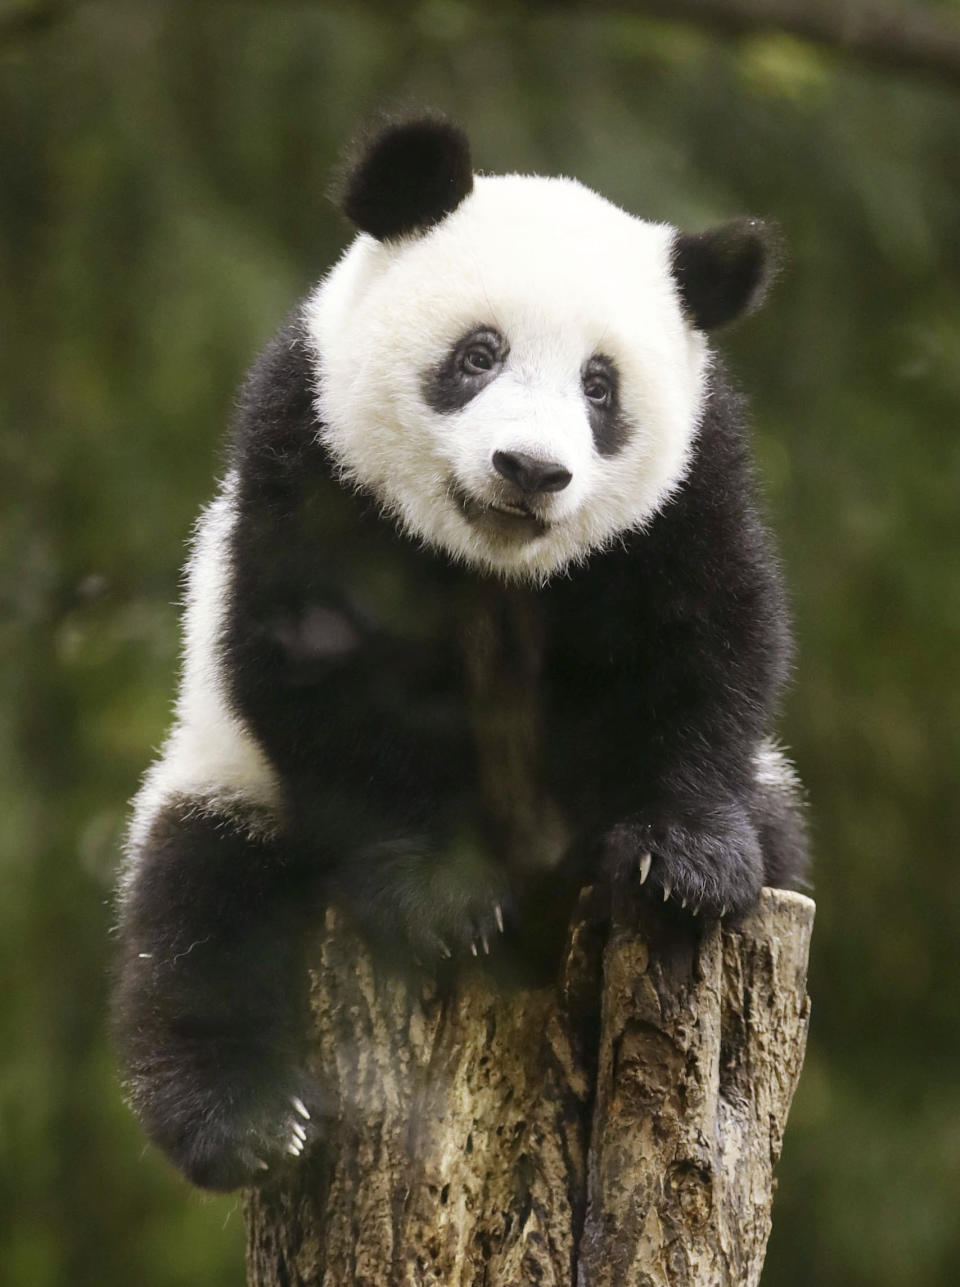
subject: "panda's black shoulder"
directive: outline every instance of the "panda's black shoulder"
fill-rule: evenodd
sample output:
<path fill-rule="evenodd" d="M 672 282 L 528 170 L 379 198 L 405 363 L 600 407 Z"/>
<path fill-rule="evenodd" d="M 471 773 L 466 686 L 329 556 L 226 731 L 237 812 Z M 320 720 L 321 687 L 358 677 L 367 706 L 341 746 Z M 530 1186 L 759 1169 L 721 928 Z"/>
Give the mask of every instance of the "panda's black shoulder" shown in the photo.
<path fill-rule="evenodd" d="M 226 454 L 233 522 L 230 540 L 231 590 L 229 639 L 248 639 L 255 630 L 255 624 L 276 615 L 278 604 L 305 595 L 335 557 L 340 541 L 342 501 L 351 499 L 340 485 L 321 433 L 322 426 L 316 410 L 317 359 L 302 322 L 296 314 L 280 327 L 251 368 L 239 392 Z"/>
<path fill-rule="evenodd" d="M 729 377 L 721 361 L 715 360 L 708 378 L 703 409 L 687 472 L 675 493 L 640 539 L 644 547 L 660 549 L 665 557 L 671 554 L 690 566 L 714 572 L 725 557 L 776 571 L 770 538 L 760 513 L 750 441 L 746 402 Z"/>
<path fill-rule="evenodd" d="M 240 473 L 245 482 L 254 483 L 260 474 L 265 480 L 308 457 L 320 463 L 323 453 L 318 440 L 318 424 L 315 406 L 316 390 L 316 361 L 300 315 L 295 313 L 283 323 L 251 367 L 241 387 L 227 448 L 227 466 Z"/>
<path fill-rule="evenodd" d="M 768 676 L 770 701 L 785 680 L 792 655 L 789 612 L 779 555 L 764 516 L 754 463 L 746 403 L 718 360 L 711 371 L 705 404 L 688 473 L 671 502 L 656 519 L 648 536 L 654 560 L 661 560 L 674 587 L 684 587 L 675 602 L 713 604 L 702 616 L 720 631 L 726 646 L 754 659 L 753 664 Z"/>
<path fill-rule="evenodd" d="M 689 497 L 719 510 L 730 507 L 737 510 L 753 504 L 754 480 L 749 447 L 746 401 L 737 389 L 719 359 L 714 359 L 707 380 L 702 414 L 693 445 L 690 467 L 679 491 L 680 498 Z"/>

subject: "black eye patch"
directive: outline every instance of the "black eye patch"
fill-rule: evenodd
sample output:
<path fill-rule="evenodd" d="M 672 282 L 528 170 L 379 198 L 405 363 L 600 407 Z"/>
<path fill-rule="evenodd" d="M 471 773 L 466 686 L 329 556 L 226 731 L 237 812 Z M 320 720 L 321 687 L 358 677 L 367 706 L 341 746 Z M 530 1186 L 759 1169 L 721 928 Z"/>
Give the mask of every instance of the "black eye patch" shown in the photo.
<path fill-rule="evenodd" d="M 620 403 L 620 382 L 618 369 L 612 359 L 604 355 L 595 354 L 584 363 L 581 372 L 581 389 L 586 404 L 595 446 L 601 456 L 615 455 L 625 444 L 629 435 L 629 425 L 622 411 Z"/>
<path fill-rule="evenodd" d="M 439 413 L 451 413 L 461 409 L 500 374 L 509 351 L 507 341 L 497 330 L 489 326 L 482 325 L 473 328 L 454 344 L 441 361 L 421 377 L 421 390 L 425 401 L 432 410 Z"/>

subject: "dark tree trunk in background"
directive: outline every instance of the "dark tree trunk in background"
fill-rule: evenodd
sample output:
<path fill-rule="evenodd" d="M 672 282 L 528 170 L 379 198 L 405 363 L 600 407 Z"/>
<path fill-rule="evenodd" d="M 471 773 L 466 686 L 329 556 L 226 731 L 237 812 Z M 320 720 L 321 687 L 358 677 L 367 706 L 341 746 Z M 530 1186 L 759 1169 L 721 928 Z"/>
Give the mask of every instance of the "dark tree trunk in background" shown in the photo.
<path fill-rule="evenodd" d="M 248 1281 L 257 1287 L 414 1287 L 529 1287 L 747 1287 L 758 1282 L 771 1222 L 774 1168 L 804 1053 L 809 1011 L 805 980 L 814 904 L 802 895 L 765 889 L 758 907 L 737 930 L 709 928 L 700 937 L 661 907 L 630 908 L 610 926 L 594 919 L 590 891 L 585 891 L 572 927 L 557 987 L 496 988 L 480 968 L 467 971 L 449 994 L 377 975 L 366 951 L 331 913 L 318 944 L 312 993 L 315 1068 L 335 1089 L 342 1110 L 329 1143 L 273 1185 L 247 1195 Z"/>
<path fill-rule="evenodd" d="M 737 36 L 765 31 L 782 31 L 830 49 L 835 49 L 896 70 L 932 73 L 956 82 L 960 74 L 960 24 L 944 6 L 894 3 L 889 0 L 565 0 L 570 4 L 599 9 L 608 8 L 695 23 L 722 34 Z"/>

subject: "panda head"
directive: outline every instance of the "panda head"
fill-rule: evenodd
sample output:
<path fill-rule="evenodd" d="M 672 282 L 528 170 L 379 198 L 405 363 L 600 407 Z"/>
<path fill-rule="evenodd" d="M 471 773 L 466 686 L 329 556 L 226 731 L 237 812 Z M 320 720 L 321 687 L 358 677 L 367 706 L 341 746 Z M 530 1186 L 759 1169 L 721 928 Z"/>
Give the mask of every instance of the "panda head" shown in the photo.
<path fill-rule="evenodd" d="M 665 505 L 684 477 L 701 415 L 709 356 L 703 332 L 751 310 L 761 299 L 771 272 L 767 236 L 759 222 L 747 219 L 695 237 L 633 217 L 573 180 L 520 175 L 474 176 L 465 135 L 447 121 L 431 117 L 388 125 L 372 136 L 346 173 L 340 200 L 360 234 L 307 302 L 306 325 L 318 359 L 318 411 L 324 439 L 345 479 L 375 496 L 411 535 L 461 561 L 507 578 L 544 579 L 645 524 Z"/>

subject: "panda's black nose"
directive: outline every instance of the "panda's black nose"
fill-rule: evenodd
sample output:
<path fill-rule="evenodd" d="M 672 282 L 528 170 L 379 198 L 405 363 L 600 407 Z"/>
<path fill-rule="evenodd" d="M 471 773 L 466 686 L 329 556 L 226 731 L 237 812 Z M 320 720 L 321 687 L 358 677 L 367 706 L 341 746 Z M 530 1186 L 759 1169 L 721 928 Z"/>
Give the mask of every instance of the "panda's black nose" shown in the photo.
<path fill-rule="evenodd" d="M 571 472 L 555 461 L 543 460 L 521 452 L 506 452 L 497 450 L 493 455 L 493 466 L 500 475 L 518 487 L 524 495 L 558 492 L 566 488 L 572 478 Z"/>

